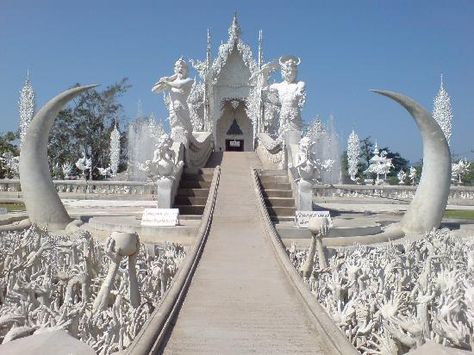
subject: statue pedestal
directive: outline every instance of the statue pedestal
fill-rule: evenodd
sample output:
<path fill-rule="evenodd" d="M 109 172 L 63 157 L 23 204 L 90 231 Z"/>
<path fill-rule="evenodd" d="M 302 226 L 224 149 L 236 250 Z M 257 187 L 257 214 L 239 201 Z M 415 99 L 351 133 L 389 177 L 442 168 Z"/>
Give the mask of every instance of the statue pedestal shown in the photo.
<path fill-rule="evenodd" d="M 157 203 L 159 208 L 171 208 L 173 201 L 173 187 L 174 179 L 167 177 L 161 177 L 157 182 Z"/>
<path fill-rule="evenodd" d="M 296 203 L 297 205 L 297 210 L 304 211 L 312 211 L 312 199 L 313 195 L 312 190 L 313 184 L 310 182 L 304 180 L 300 180 L 298 183 Z"/>

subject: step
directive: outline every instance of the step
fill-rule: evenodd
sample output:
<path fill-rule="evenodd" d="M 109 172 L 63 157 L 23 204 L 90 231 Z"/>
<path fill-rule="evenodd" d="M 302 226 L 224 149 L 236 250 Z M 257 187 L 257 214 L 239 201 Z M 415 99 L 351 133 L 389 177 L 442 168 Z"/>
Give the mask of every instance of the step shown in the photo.
<path fill-rule="evenodd" d="M 264 189 L 268 189 L 287 190 L 291 190 L 291 185 L 288 183 L 280 183 L 268 182 L 262 181 L 261 184 Z"/>
<path fill-rule="evenodd" d="M 181 180 L 179 186 L 179 188 L 206 188 L 208 189 L 210 187 L 211 183 L 210 181 L 206 181 L 190 180 Z"/>
<path fill-rule="evenodd" d="M 174 205 L 173 208 L 178 208 L 180 213 L 180 215 L 202 215 L 205 207 L 204 205 Z"/>
<path fill-rule="evenodd" d="M 258 172 L 259 177 L 260 176 L 288 176 L 288 174 L 286 170 L 262 170 Z"/>
<path fill-rule="evenodd" d="M 295 202 L 293 198 L 291 197 L 268 197 L 270 198 L 265 198 L 265 203 L 267 206 L 278 207 L 295 207 Z"/>
<path fill-rule="evenodd" d="M 213 177 L 213 175 L 209 174 L 188 174 L 186 173 L 182 175 L 181 180 L 182 181 L 186 180 L 187 181 L 202 181 L 211 182 Z"/>
<path fill-rule="evenodd" d="M 201 168 L 196 171 L 189 171 L 188 168 L 185 168 L 184 170 L 184 174 L 191 174 L 196 175 L 194 174 L 203 175 L 201 174 L 209 175 L 213 176 L 214 170 L 216 168 Z"/>
<path fill-rule="evenodd" d="M 288 176 L 277 176 L 269 175 L 259 176 L 261 182 L 264 183 L 277 183 L 277 184 L 281 183 L 285 184 L 289 184 L 289 181 Z"/>
<path fill-rule="evenodd" d="M 273 223 L 290 222 L 294 221 L 294 216 L 279 216 L 271 215 L 270 218 Z"/>
<path fill-rule="evenodd" d="M 207 197 L 209 193 L 209 189 L 207 188 L 178 188 L 177 195 L 178 196 L 197 197 L 203 197 L 207 198 Z"/>
<path fill-rule="evenodd" d="M 269 189 L 264 189 L 266 190 L 262 190 L 262 194 L 265 198 L 282 197 L 286 197 L 288 198 L 293 197 L 292 192 L 291 190 L 287 190 Z"/>
<path fill-rule="evenodd" d="M 280 217 L 283 216 L 288 216 L 293 217 L 295 214 L 296 208 L 294 207 L 281 207 L 267 206 L 267 207 L 269 214 L 269 215 L 273 216 L 272 215 Z"/>
<path fill-rule="evenodd" d="M 207 200 L 207 195 L 206 197 L 186 196 L 181 195 L 177 195 L 175 199 L 175 204 L 180 205 L 205 205 Z"/>
<path fill-rule="evenodd" d="M 180 213 L 179 218 L 180 221 L 199 220 L 201 219 L 202 215 L 186 214 L 181 214 Z"/>

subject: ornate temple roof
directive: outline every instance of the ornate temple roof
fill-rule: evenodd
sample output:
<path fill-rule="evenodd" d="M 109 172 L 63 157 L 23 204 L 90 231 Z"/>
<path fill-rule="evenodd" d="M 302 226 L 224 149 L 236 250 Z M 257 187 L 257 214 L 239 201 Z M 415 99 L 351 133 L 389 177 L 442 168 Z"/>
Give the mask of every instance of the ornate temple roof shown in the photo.
<path fill-rule="evenodd" d="M 258 65 L 254 58 L 250 47 L 240 39 L 241 29 L 235 14 L 234 16 L 231 25 L 228 30 L 229 36 L 228 41 L 219 46 L 217 58 L 213 62 L 209 71 L 209 79 L 215 80 L 218 78 L 221 71 L 228 59 L 230 54 L 236 49 L 242 58 L 245 64 L 249 69 L 252 75 L 258 68 Z"/>

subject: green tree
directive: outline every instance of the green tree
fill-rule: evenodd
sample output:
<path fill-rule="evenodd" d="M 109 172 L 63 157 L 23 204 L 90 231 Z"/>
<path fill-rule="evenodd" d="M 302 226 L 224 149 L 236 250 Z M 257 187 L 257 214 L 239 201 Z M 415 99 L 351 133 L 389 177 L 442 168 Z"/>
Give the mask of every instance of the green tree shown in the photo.
<path fill-rule="evenodd" d="M 8 166 L 7 161 L 4 157 L 13 157 L 19 155 L 19 150 L 17 145 L 18 137 L 18 133 L 12 132 L 10 131 L 0 135 L 0 178 L 11 178 L 13 173 Z"/>
<path fill-rule="evenodd" d="M 48 146 L 48 156 L 50 168 L 53 170 L 53 178 L 63 177 L 61 169 L 62 165 L 67 163 L 74 164 L 80 156 L 80 151 L 78 148 L 80 143 L 75 134 L 76 119 L 73 115 L 73 109 L 69 107 L 63 110 L 58 114 L 51 131 Z"/>
<path fill-rule="evenodd" d="M 118 100 L 120 96 L 124 94 L 130 86 L 127 79 L 123 79 L 119 82 L 107 87 L 102 91 L 91 89 L 83 93 L 74 100 L 72 105 L 61 112 L 55 122 L 52 132 L 49 147 L 49 155 L 51 166 L 57 176 L 63 163 L 75 163 L 84 152 L 92 159 L 92 176 L 95 180 L 101 178 L 97 168 L 109 166 L 110 133 L 113 129 L 116 118 L 121 114 L 123 107 Z"/>
<path fill-rule="evenodd" d="M 344 150 L 340 158 L 341 163 L 342 183 L 346 184 L 353 183 L 350 179 L 350 177 L 348 173 L 348 165 L 347 150 Z"/>
<path fill-rule="evenodd" d="M 474 161 L 471 161 L 470 164 L 468 173 L 462 178 L 463 184 L 466 185 L 472 186 L 474 183 Z"/>
<path fill-rule="evenodd" d="M 363 172 L 368 168 L 370 164 L 370 160 L 373 156 L 374 147 L 374 143 L 371 141 L 371 137 L 369 136 L 365 138 L 360 140 L 360 150 L 361 148 L 360 158 L 358 166 L 358 172 L 357 176 L 361 177 L 362 175 L 363 177 Z"/>

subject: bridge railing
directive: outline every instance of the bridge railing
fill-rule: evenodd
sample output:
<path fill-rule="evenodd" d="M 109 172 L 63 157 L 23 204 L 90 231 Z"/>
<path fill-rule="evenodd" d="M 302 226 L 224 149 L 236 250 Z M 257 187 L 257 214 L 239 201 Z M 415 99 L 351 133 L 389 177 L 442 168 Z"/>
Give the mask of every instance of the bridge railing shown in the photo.
<path fill-rule="evenodd" d="M 253 186 L 256 194 L 257 202 L 257 209 L 262 221 L 265 235 L 272 245 L 277 259 L 291 284 L 292 284 L 311 314 L 313 315 L 314 323 L 320 333 L 325 334 L 328 340 L 328 345 L 331 345 L 332 350 L 331 354 L 342 354 L 346 355 L 359 353 L 357 351 L 333 321 L 311 293 L 306 285 L 290 261 L 286 252 L 286 249 L 272 222 L 265 204 L 257 172 L 254 168 L 251 171 Z"/>
<path fill-rule="evenodd" d="M 146 199 L 152 199 L 156 192 L 156 186 L 153 182 L 131 181 L 119 181 L 71 180 L 54 180 L 53 183 L 61 197 L 66 198 L 74 198 L 85 199 L 115 197 L 120 196 L 125 199 L 127 198 Z M 20 179 L 0 179 L 0 197 L 22 198 Z"/>
<path fill-rule="evenodd" d="M 156 186 L 153 182 L 131 181 L 115 181 L 105 180 L 101 181 L 89 180 L 54 180 L 53 182 L 60 196 L 65 198 L 69 197 L 74 198 L 105 198 L 109 197 L 120 198 L 152 199 L 156 192 Z M 335 185 L 325 185 L 315 186 L 313 190 L 315 198 L 379 198 L 409 202 L 414 196 L 417 186 L 399 185 L 365 185 L 337 184 Z M 474 203 L 474 186 L 451 186 L 448 203 Z M 21 188 L 19 179 L 0 179 L 0 197 L 22 198 Z"/>
<path fill-rule="evenodd" d="M 186 258 L 180 266 L 171 286 L 166 292 L 159 307 L 152 314 L 130 345 L 124 352 L 124 354 L 131 355 L 141 355 L 162 353 L 175 321 L 188 290 L 194 273 L 196 269 L 203 251 L 210 230 L 217 197 L 217 192 L 220 180 L 221 167 L 217 166 L 214 171 L 213 178 L 209 189 L 209 193 L 199 228 L 192 246 L 187 252 Z"/>
<path fill-rule="evenodd" d="M 360 185 L 338 184 L 336 185 L 327 185 L 315 186 L 313 190 L 315 198 L 379 198 L 395 200 L 409 202 L 414 197 L 417 187 L 418 186 L 396 185 Z M 448 203 L 474 203 L 474 187 L 468 186 L 451 186 L 448 199 Z"/>

